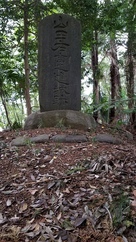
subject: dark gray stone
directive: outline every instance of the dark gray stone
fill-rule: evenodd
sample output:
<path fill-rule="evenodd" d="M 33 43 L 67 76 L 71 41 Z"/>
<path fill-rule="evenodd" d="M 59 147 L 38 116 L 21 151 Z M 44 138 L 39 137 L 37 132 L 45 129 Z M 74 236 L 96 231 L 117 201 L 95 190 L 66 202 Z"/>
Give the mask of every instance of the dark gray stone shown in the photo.
<path fill-rule="evenodd" d="M 31 143 L 30 138 L 28 137 L 20 137 L 22 136 L 18 137 L 12 140 L 11 145 L 14 146 L 23 146 Z"/>
<path fill-rule="evenodd" d="M 67 135 L 63 134 L 61 135 L 56 135 L 51 138 L 52 141 L 56 142 L 60 143 L 58 142 L 63 143 L 61 142 L 65 143 L 63 142 L 68 143 L 73 143 L 77 142 L 75 143 L 83 142 L 87 142 L 88 140 L 86 136 L 87 135 Z"/>
<path fill-rule="evenodd" d="M 40 22 L 39 27 L 39 39 L 38 70 L 39 90 L 40 110 L 41 112 L 55 110 L 75 110 L 79 111 L 81 108 L 81 42 L 81 38 L 80 23 L 76 19 L 71 16 L 64 14 L 55 14 L 45 18 Z"/>
<path fill-rule="evenodd" d="M 64 134 L 60 135 L 55 135 L 50 139 L 55 142 L 61 143 L 65 142 L 66 138 L 66 135 Z"/>
<path fill-rule="evenodd" d="M 50 135 L 44 134 L 43 135 L 39 135 L 34 137 L 18 137 L 13 140 L 12 139 L 11 146 L 21 146 L 30 145 L 32 143 L 44 143 L 49 141 L 53 142 L 62 143 L 72 143 L 87 142 L 88 140 L 86 136 L 87 135 L 75 135 L 59 134 L 55 135 L 50 138 Z"/>
<path fill-rule="evenodd" d="M 39 135 L 35 137 L 30 138 L 30 141 L 36 143 L 43 143 L 49 141 L 49 138 L 50 136 L 46 134 L 42 134 L 44 135 Z"/>
<path fill-rule="evenodd" d="M 43 143 L 49 141 L 49 135 L 45 134 L 41 135 L 39 135 L 35 137 L 21 137 L 21 136 L 16 138 L 12 140 L 11 145 L 14 146 L 21 146 L 30 145 L 32 143 Z"/>
<path fill-rule="evenodd" d="M 8 146 L 7 145 L 4 141 L 0 141 L 0 150 L 4 149 Z"/>
<path fill-rule="evenodd" d="M 133 134 L 126 130 L 125 133 L 125 134 L 128 139 L 128 140 L 132 141 L 134 139 Z"/>
<path fill-rule="evenodd" d="M 39 112 L 35 112 L 31 114 L 26 118 L 25 122 L 24 129 L 36 129 L 41 127 L 41 118 L 39 114 Z"/>
<path fill-rule="evenodd" d="M 98 135 L 94 137 L 94 140 L 99 142 L 103 142 L 115 144 L 120 144 L 123 142 L 118 138 L 116 138 L 109 134 L 98 134 Z"/>
<path fill-rule="evenodd" d="M 96 127 L 96 123 L 94 119 L 91 115 L 82 113 L 82 112 L 70 110 L 56 110 L 52 111 L 42 112 L 37 112 L 32 114 L 28 116 L 25 122 L 24 129 L 32 129 L 48 127 L 58 127 L 62 128 L 65 127 L 77 129 L 89 130 L 94 128 Z"/>
<path fill-rule="evenodd" d="M 77 142 L 78 143 L 83 142 L 87 142 L 88 140 L 86 136 L 87 135 L 67 135 L 65 141 L 65 142 L 72 143 Z"/>

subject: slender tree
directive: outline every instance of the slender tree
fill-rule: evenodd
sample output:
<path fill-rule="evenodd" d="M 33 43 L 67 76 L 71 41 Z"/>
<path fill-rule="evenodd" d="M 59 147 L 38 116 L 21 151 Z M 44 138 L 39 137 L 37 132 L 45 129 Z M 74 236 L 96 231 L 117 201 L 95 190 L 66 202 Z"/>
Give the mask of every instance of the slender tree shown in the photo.
<path fill-rule="evenodd" d="M 110 69 L 110 74 L 111 92 L 111 104 L 112 106 L 110 110 L 109 120 L 110 122 L 114 121 L 115 118 L 117 118 L 117 114 L 119 114 L 119 110 L 121 110 L 115 106 L 115 102 L 120 100 L 121 96 L 121 89 L 120 76 L 118 64 L 117 52 L 115 40 L 115 37 L 110 39 L 110 56 L 111 60 Z"/>
<path fill-rule="evenodd" d="M 130 112 L 130 124 L 131 124 L 136 126 L 136 41 L 135 43 L 136 37 L 136 3 L 135 1 L 131 1 L 131 2 L 129 5 L 129 11 L 125 14 L 127 15 L 126 22 L 127 20 L 126 27 L 127 25 L 126 30 L 128 33 L 127 49 L 126 54 L 126 80 L 127 86 L 128 104 L 128 108 Z"/>
<path fill-rule="evenodd" d="M 100 90 L 99 81 L 99 77 L 98 72 L 99 74 L 98 53 L 98 34 L 97 30 L 94 30 L 93 35 L 94 35 L 93 38 L 93 42 L 91 54 L 92 64 L 93 81 L 93 99 L 94 111 L 93 115 L 96 121 L 97 121 L 99 117 L 100 119 L 100 112 L 96 111 L 95 110 L 96 107 L 98 107 L 100 100 Z"/>
<path fill-rule="evenodd" d="M 28 23 L 29 23 L 28 16 L 28 8 L 29 10 L 28 4 L 28 0 L 25 0 L 24 7 L 24 58 L 25 74 L 25 96 L 27 112 L 27 115 L 31 114 L 31 108 L 30 91 L 30 83 L 29 76 L 30 70 L 29 66 L 28 49 L 29 49 L 28 42 L 28 36 L 29 32 Z"/>
<path fill-rule="evenodd" d="M 30 93 L 32 89 L 35 92 L 38 86 L 36 66 L 37 66 L 37 32 L 38 24 L 44 13 L 47 14 L 47 8 L 48 10 L 47 4 L 43 4 L 42 0 L 21 0 L 23 1 L 18 0 L 14 1 L 15 0 L 4 0 L 1 4 L 2 14 L 1 18 L 2 28 L 2 33 L 3 38 L 9 39 L 8 45 L 9 50 L 13 53 L 14 62 L 15 66 L 13 68 L 18 65 L 18 69 L 22 72 L 23 78 L 12 81 L 16 84 L 15 87 L 21 87 L 23 97 L 25 98 L 27 115 L 31 114 L 31 102 Z M 5 51 L 3 47 L 3 53 L 7 51 L 7 47 L 5 44 Z M 18 92 L 18 90 L 16 89 L 13 91 Z M 17 86 L 17 81 L 19 82 Z M 4 64 L 3 66 L 2 68 L 4 68 Z M 4 47 L 4 41 L 3 44 Z"/>

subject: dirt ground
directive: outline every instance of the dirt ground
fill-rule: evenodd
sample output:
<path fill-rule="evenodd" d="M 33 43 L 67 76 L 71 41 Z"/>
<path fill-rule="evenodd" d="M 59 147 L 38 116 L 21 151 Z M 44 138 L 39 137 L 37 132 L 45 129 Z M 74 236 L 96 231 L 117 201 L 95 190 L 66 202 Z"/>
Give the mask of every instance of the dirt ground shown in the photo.
<path fill-rule="evenodd" d="M 52 241 L 59 242 L 135 242 L 136 240 L 136 132 L 130 130 L 133 135 L 133 140 L 127 138 L 125 128 L 118 129 L 113 127 L 100 126 L 95 130 L 87 132 L 83 131 L 58 128 L 38 129 L 25 131 L 21 130 L 0 132 L 0 242 L 5 242 L 9 241 L 16 242 L 48 242 Z M 58 143 L 50 142 L 33 144 L 29 143 L 24 146 L 19 147 L 11 146 L 11 141 L 16 137 L 26 135 L 32 137 L 44 133 L 53 135 L 58 134 L 86 134 L 88 138 L 88 142 L 80 143 Z M 99 143 L 94 141 L 93 137 L 97 134 L 107 132 L 118 137 L 122 140 L 122 144 Z"/>

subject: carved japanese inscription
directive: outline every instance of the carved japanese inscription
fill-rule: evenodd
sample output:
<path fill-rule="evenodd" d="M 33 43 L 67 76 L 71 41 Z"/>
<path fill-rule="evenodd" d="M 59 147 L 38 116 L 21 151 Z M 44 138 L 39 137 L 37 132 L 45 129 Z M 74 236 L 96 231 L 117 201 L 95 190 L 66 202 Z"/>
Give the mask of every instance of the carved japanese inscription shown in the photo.
<path fill-rule="evenodd" d="M 39 74 L 38 72 L 39 86 L 39 90 L 40 110 L 41 112 L 53 110 L 62 110 L 66 109 L 73 110 L 81 110 L 81 62 L 80 29 L 80 25 L 78 21 L 72 17 L 68 15 L 62 14 L 55 14 L 45 18 L 40 22 L 39 29 L 39 55 L 38 66 Z"/>

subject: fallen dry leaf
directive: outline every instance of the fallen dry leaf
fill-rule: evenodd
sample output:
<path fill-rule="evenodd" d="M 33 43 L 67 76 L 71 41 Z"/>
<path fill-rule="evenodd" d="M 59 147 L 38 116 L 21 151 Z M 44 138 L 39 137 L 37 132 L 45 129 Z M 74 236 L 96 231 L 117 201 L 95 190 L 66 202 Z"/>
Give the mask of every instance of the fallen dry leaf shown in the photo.
<path fill-rule="evenodd" d="M 28 135 L 32 138 L 38 134 L 48 133 L 50 136 L 62 133 L 74 134 L 86 134 L 88 138 L 88 143 L 55 143 L 51 142 L 20 147 L 10 147 L 10 141 L 19 133 L 15 132 L 8 132 L 8 141 L 6 138 L 6 148 L 1 150 L 0 168 L 0 241 L 5 242 L 11 241 L 16 242 L 25 241 L 40 242 L 44 241 L 51 242 L 64 242 L 62 241 L 73 242 L 129 242 L 136 238 L 136 233 L 134 229 L 136 222 L 136 182 L 136 155 L 134 142 L 127 142 L 122 145 L 118 145 L 94 142 L 92 138 L 100 131 L 95 130 L 90 132 L 75 130 L 49 129 L 41 129 L 25 131 L 18 131 L 21 136 Z M 104 126 L 103 132 L 109 131 L 110 133 L 111 129 Z M 118 130 L 114 129 L 115 135 L 120 135 Z M 2 137 L 6 137 L 7 133 L 3 133 Z M 119 202 L 114 205 L 114 201 L 118 201 L 120 197 Z"/>
<path fill-rule="evenodd" d="M 11 206 L 12 202 L 9 198 L 6 202 L 7 207 Z"/>
<path fill-rule="evenodd" d="M 19 210 L 19 213 L 23 213 L 28 207 L 28 204 L 27 203 L 23 203 L 22 205 L 21 203 L 21 206 Z"/>

